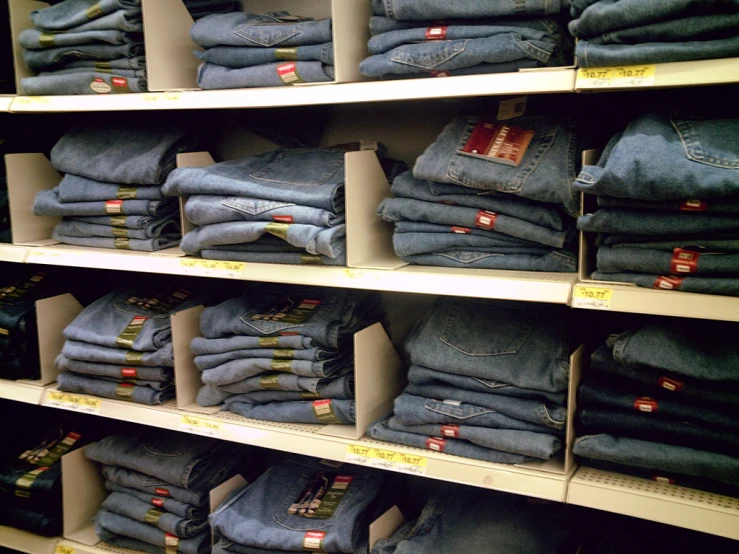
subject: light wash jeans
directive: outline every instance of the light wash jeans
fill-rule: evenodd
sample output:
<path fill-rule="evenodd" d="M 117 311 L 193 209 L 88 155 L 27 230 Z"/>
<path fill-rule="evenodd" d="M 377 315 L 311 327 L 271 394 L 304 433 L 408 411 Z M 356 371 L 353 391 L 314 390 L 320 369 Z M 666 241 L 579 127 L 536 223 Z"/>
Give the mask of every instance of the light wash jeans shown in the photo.
<path fill-rule="evenodd" d="M 132 488 L 119 485 L 106 479 L 105 486 L 109 492 L 118 492 L 135 497 L 151 506 L 162 508 L 166 511 L 185 519 L 207 519 L 207 510 L 200 507 L 187 504 L 170 497 L 158 496 L 155 494 L 151 494 Z"/>
<path fill-rule="evenodd" d="M 92 21 L 117 11 L 126 9 L 140 11 L 140 0 L 68 0 L 49 7 L 33 11 L 30 16 L 31 21 L 36 28 L 55 31 L 64 30 L 87 24 Z"/>
<path fill-rule="evenodd" d="M 160 186 L 149 186 L 127 187 L 115 183 L 101 182 L 71 174 L 66 174 L 59 183 L 58 188 L 59 200 L 64 203 L 77 202 L 102 201 L 116 199 L 161 200 L 165 199 Z"/>
<path fill-rule="evenodd" d="M 284 350 L 297 350 L 312 349 L 318 347 L 317 342 L 311 338 L 299 335 L 289 336 L 265 337 L 235 336 L 209 339 L 202 337 L 196 337 L 191 342 L 191 352 L 197 356 L 244 350 L 254 350 L 268 348 L 274 348 Z"/>
<path fill-rule="evenodd" d="M 70 359 L 60 353 L 55 360 L 55 366 L 61 371 L 69 371 L 80 374 L 101 377 L 112 377 L 126 379 L 140 379 L 151 381 L 172 382 L 174 374 L 172 368 L 158 367 L 130 367 L 108 364 L 88 362 Z"/>
<path fill-rule="evenodd" d="M 157 405 L 175 397 L 175 391 L 174 386 L 158 391 L 147 386 L 123 385 L 100 378 L 88 377 L 69 372 L 64 372 L 57 375 L 57 386 L 60 391 L 87 394 L 100 397 L 118 400 L 125 400 L 148 405 Z"/>
<path fill-rule="evenodd" d="M 677 290 L 686 292 L 730 296 L 739 296 L 739 278 L 700 277 L 682 276 L 667 276 L 633 273 L 603 273 L 595 270 L 591 276 L 594 280 L 622 282 L 634 284 L 642 287 L 666 290 Z"/>
<path fill-rule="evenodd" d="M 114 45 L 119 45 L 131 42 L 133 38 L 130 34 L 120 30 L 94 30 L 78 32 L 70 32 L 55 34 L 48 34 L 36 29 L 23 29 L 18 38 L 19 43 L 23 48 L 30 49 L 45 49 L 55 47 L 61 47 L 88 44 L 98 44 L 102 43 Z"/>
<path fill-rule="evenodd" d="M 162 510 L 152 509 L 151 504 L 141 500 L 136 497 L 119 492 L 113 492 L 102 502 L 101 509 L 144 523 L 153 525 L 166 533 L 172 534 L 182 539 L 192 538 L 203 532 L 208 526 L 207 518 L 195 520 L 191 519 L 186 519 Z M 153 516 L 154 521 L 149 520 Z"/>
<path fill-rule="evenodd" d="M 232 68 L 209 63 L 204 63 L 199 66 L 197 74 L 197 82 L 200 87 L 207 90 L 214 89 L 248 88 L 255 87 L 286 86 L 302 83 L 331 82 L 334 78 L 334 67 L 317 61 L 298 61 L 294 62 L 279 62 L 240 68 Z"/>
<path fill-rule="evenodd" d="M 63 69 L 65 64 L 70 61 L 86 60 L 103 61 L 135 57 L 144 55 L 144 45 L 140 42 L 132 42 L 119 45 L 95 44 L 79 45 L 53 48 L 42 50 L 23 50 L 23 60 L 29 68 L 35 71 L 52 71 L 56 69 Z"/>
<path fill-rule="evenodd" d="M 67 358 L 80 361 L 111 364 L 124 366 L 169 367 L 174 367 L 174 362 L 172 344 L 168 343 L 157 351 L 151 352 L 140 352 L 118 348 L 107 347 L 76 341 L 66 340 L 62 349 L 62 354 Z"/>
<path fill-rule="evenodd" d="M 416 255 L 403 257 L 404 261 L 413 264 L 432 266 L 480 269 L 525 271 L 558 272 L 575 272 L 577 268 L 577 259 L 574 252 L 558 251 L 542 254 L 491 253 L 459 249 L 442 252 Z"/>
<path fill-rule="evenodd" d="M 101 237 L 145 240 L 155 238 L 164 238 L 178 243 L 181 236 L 179 218 L 172 217 L 166 218 L 162 217 L 161 222 L 144 229 L 129 229 L 107 225 L 100 225 L 89 223 L 72 218 L 65 218 L 56 226 L 55 231 L 61 235 L 69 237 Z"/>
<path fill-rule="evenodd" d="M 84 216 L 123 215 L 145 215 L 160 216 L 171 211 L 176 204 L 170 199 L 162 201 L 152 200 L 115 200 L 80 202 L 61 202 L 59 197 L 58 188 L 50 190 L 42 190 L 36 195 L 32 208 L 34 215 L 63 216 Z"/>
<path fill-rule="evenodd" d="M 89 247 L 112 249 L 119 249 L 136 251 L 153 252 L 173 247 L 177 245 L 180 241 L 180 235 L 163 235 L 159 237 L 146 239 L 110 238 L 91 236 L 93 237 L 81 237 L 74 235 L 64 235 L 56 227 L 51 237 L 57 241 L 66 244 Z"/>
<path fill-rule="evenodd" d="M 293 350 L 287 349 L 250 349 L 232 350 L 216 353 L 196 355 L 193 361 L 200 370 L 204 370 L 214 368 L 224 363 L 234 360 L 256 358 L 265 358 L 308 361 L 312 362 L 336 359 L 345 354 L 346 352 L 318 347 L 319 348 Z M 231 337 L 242 339 L 247 337 Z"/>
<path fill-rule="evenodd" d="M 333 42 L 289 48 L 272 48 L 237 46 L 221 46 L 213 47 L 201 52 L 194 53 L 200 59 L 211 64 L 234 68 L 242 68 L 273 63 L 280 61 L 319 61 L 326 65 L 334 65 Z"/>
<path fill-rule="evenodd" d="M 449 18 L 487 18 L 509 16 L 525 16 L 557 14 L 565 8 L 564 2 L 560 0 L 504 0 L 492 3 L 479 0 L 456 0 L 453 4 L 442 0 L 372 0 L 373 14 L 399 20 L 429 20 Z"/>
<path fill-rule="evenodd" d="M 301 360 L 276 360 L 272 358 L 245 358 L 229 361 L 213 368 L 207 369 L 202 372 L 202 383 L 221 386 L 234 384 L 270 371 L 283 371 L 297 376 L 310 378 L 319 377 L 323 378 L 333 376 L 351 366 L 353 361 L 349 356 L 335 360 L 321 361 L 316 362 Z"/>
<path fill-rule="evenodd" d="M 355 423 L 355 400 L 330 399 L 270 402 L 257 404 L 247 401 L 239 395 L 230 397 L 225 400 L 223 409 L 239 414 L 247 418 L 284 423 L 333 424 L 339 424 L 350 425 Z"/>
<path fill-rule="evenodd" d="M 95 527 L 99 538 L 103 541 L 126 548 L 136 547 L 141 548 L 140 543 L 146 543 L 160 548 L 162 552 L 166 552 L 165 547 L 170 539 L 165 532 L 150 524 L 141 522 L 101 509 L 95 518 Z M 187 539 L 178 539 L 177 550 L 183 554 L 206 554 L 210 549 L 210 533 L 204 530 L 199 536 Z M 116 535 L 131 539 L 138 539 L 134 542 L 130 541 L 115 542 Z"/>
<path fill-rule="evenodd" d="M 279 253 L 271 251 L 265 252 L 230 250 L 218 250 L 214 248 L 201 251 L 200 256 L 205 259 L 236 261 L 255 263 L 290 264 L 301 265 L 315 265 L 346 266 L 346 253 L 344 252 L 335 258 L 331 258 L 321 255 L 305 254 L 290 252 Z"/>
<path fill-rule="evenodd" d="M 207 510 L 209 491 L 201 491 L 177 487 L 167 482 L 149 475 L 118 466 L 103 465 L 101 469 L 104 478 L 109 482 L 158 497 L 171 498 L 180 502 Z"/>

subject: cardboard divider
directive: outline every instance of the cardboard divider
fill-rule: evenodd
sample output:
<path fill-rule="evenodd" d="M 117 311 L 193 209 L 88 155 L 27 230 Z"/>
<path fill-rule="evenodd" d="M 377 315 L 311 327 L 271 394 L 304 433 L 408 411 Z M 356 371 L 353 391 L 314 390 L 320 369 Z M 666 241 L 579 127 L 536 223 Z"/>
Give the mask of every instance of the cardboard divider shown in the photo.
<path fill-rule="evenodd" d="M 38 384 L 46 385 L 55 381 L 59 372 L 54 363 L 55 358 L 60 354 L 65 341 L 63 330 L 82 312 L 83 307 L 72 294 L 69 293 L 36 301 L 36 307 L 39 347 L 41 371 L 41 378 Z"/>
<path fill-rule="evenodd" d="M 199 369 L 195 366 L 190 345 L 193 338 L 200 336 L 200 316 L 204 308 L 203 306 L 199 306 L 177 312 L 171 316 L 172 339 L 175 363 L 175 380 L 177 407 L 184 410 L 195 411 L 202 413 L 215 413 L 219 408 L 204 409 L 196 404 L 195 398 L 199 389 L 202 385 Z"/>
<path fill-rule="evenodd" d="M 8 0 L 8 4 L 11 28 L 11 38 L 13 53 L 15 82 L 16 80 L 16 94 L 23 94 L 22 85 L 22 79 L 33 76 L 34 72 L 26 66 L 23 56 L 23 49 L 18 42 L 18 38 L 20 34 L 24 29 L 32 27 L 30 16 L 31 12 L 48 7 L 49 3 L 31 0 Z"/>

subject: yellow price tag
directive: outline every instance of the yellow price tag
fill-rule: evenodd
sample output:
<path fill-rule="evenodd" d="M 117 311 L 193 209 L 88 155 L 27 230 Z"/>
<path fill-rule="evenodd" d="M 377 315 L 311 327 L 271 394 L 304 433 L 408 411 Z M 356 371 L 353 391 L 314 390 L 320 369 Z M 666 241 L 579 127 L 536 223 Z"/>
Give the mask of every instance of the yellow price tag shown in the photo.
<path fill-rule="evenodd" d="M 181 97 L 181 93 L 150 93 L 148 94 L 143 94 L 142 97 L 144 101 L 149 102 L 174 102 L 179 101 Z"/>
<path fill-rule="evenodd" d="M 44 96 L 18 96 L 12 101 L 21 105 L 47 105 L 51 103 L 51 98 Z"/>
<path fill-rule="evenodd" d="M 345 461 L 352 463 L 383 469 L 387 469 L 407 473 L 422 475 L 426 474 L 427 458 L 422 456 L 412 455 L 400 452 L 382 449 L 361 445 L 348 444 L 345 457 Z"/>
<path fill-rule="evenodd" d="M 59 544 L 58 544 L 55 549 L 55 554 L 75 554 L 75 549 L 72 547 L 66 546 Z"/>
<path fill-rule="evenodd" d="M 656 65 L 646 65 L 624 66 L 601 68 L 578 68 L 576 88 L 592 88 L 635 87 L 650 86 L 654 84 L 656 69 Z"/>
<path fill-rule="evenodd" d="M 43 248 L 35 248 L 31 247 L 33 248 L 29 248 L 28 256 L 25 263 L 54 263 L 54 259 L 61 257 L 61 252 L 50 251 L 50 250 Z"/>
<path fill-rule="evenodd" d="M 208 436 L 218 438 L 221 432 L 221 423 L 217 421 L 200 417 L 187 415 L 183 415 L 180 424 L 180 430 L 194 434 Z"/>
<path fill-rule="evenodd" d="M 612 289 L 575 285 L 573 294 L 572 306 L 578 308 L 610 310 L 611 305 L 612 293 Z"/>
<path fill-rule="evenodd" d="M 47 396 L 47 400 L 45 405 L 53 407 L 92 414 L 99 414 L 102 403 L 101 399 L 56 391 L 50 391 Z"/>
<path fill-rule="evenodd" d="M 246 264 L 243 262 L 237 262 L 210 260 L 191 258 L 181 258 L 180 263 L 181 267 L 185 268 L 201 276 L 210 276 L 223 277 L 240 278 L 244 271 Z"/>

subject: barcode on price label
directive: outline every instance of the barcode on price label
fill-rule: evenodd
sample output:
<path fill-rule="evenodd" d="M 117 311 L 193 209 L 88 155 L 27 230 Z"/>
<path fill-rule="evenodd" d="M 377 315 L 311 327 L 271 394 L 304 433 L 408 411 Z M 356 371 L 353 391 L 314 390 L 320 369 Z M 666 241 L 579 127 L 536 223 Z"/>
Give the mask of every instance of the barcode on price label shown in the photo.
<path fill-rule="evenodd" d="M 378 468 L 419 475 L 426 475 L 427 458 L 422 456 L 412 455 L 400 452 L 381 449 L 367 446 L 351 444 L 347 446 L 347 451 L 345 457 L 346 462 Z"/>
<path fill-rule="evenodd" d="M 600 68 L 578 68 L 576 88 L 602 88 L 625 87 L 635 87 L 650 86 L 654 84 L 656 69 L 656 65 L 639 65 L 635 66 L 623 66 Z"/>
<path fill-rule="evenodd" d="M 611 289 L 593 287 L 575 286 L 573 293 L 572 306 L 579 308 L 610 310 L 611 306 L 612 293 Z"/>

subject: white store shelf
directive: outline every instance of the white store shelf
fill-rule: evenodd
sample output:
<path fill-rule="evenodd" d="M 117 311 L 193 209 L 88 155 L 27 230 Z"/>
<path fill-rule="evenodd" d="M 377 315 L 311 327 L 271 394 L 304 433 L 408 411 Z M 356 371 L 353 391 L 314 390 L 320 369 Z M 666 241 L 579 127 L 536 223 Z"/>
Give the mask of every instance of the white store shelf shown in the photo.
<path fill-rule="evenodd" d="M 47 387 L 27 381 L 12 381 L 0 379 L 0 398 L 37 405 L 41 403 L 42 398 Z"/>
<path fill-rule="evenodd" d="M 12 102 L 15 97 L 14 95 L 0 95 L 0 112 L 9 112 L 11 107 Z"/>
<path fill-rule="evenodd" d="M 567 502 L 573 504 L 654 521 L 739 540 L 739 499 L 630 476 L 588 468 L 581 467 L 576 472 L 569 485 Z"/>
<path fill-rule="evenodd" d="M 76 394 L 72 397 L 88 400 L 87 405 L 68 403 L 65 408 L 105 417 L 173 430 L 201 434 L 234 442 L 277 450 L 340 461 L 348 461 L 350 445 L 364 446 L 424 458 L 425 467 L 418 473 L 430 478 L 487 488 L 561 502 L 565 502 L 567 481 L 571 475 L 500 464 L 489 463 L 365 438 L 355 439 L 324 435 L 322 425 L 268 423 L 250 419 L 228 412 L 205 415 L 177 409 L 174 402 L 155 407 Z M 41 405 L 66 409 L 50 397 L 57 390 L 49 389 Z M 382 466 L 390 471 L 394 468 Z"/>
<path fill-rule="evenodd" d="M 56 537 L 50 538 L 41 536 L 21 530 L 5 526 L 0 526 L 0 546 L 29 554 L 54 554 L 55 549 L 62 537 Z"/>
<path fill-rule="evenodd" d="M 108 544 L 104 542 L 100 542 L 95 545 L 89 545 L 74 541 L 72 540 L 64 539 L 59 542 L 60 550 L 57 554 L 141 554 L 141 551 L 137 551 L 133 550 L 116 547 Z"/>
<path fill-rule="evenodd" d="M 377 81 L 338 84 L 203 91 L 176 91 L 155 93 L 104 95 L 48 96 L 17 96 L 9 109 L 13 112 L 67 112 L 136 110 L 250 108 L 315 105 L 426 99 L 530 93 L 551 93 L 574 92 L 575 70 L 568 68 L 553 68 L 511 73 L 468 76 Z"/>
<path fill-rule="evenodd" d="M 9 244 L 0 243 L 0 261 L 16 263 L 24 263 L 29 249 L 26 247 Z"/>

